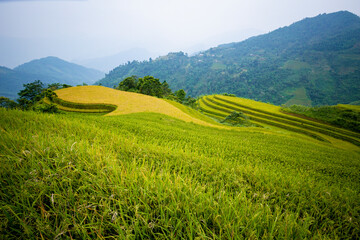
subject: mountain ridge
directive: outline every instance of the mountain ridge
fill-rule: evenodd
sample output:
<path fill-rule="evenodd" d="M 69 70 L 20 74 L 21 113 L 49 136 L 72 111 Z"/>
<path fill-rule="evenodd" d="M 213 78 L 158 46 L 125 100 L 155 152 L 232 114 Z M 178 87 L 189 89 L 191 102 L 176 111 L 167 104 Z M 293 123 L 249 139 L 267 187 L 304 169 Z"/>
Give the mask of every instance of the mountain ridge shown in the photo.
<path fill-rule="evenodd" d="M 360 18 L 356 15 L 346 11 L 342 11 L 334 13 L 321 14 L 311 18 L 305 18 L 288 26 L 277 29 L 267 34 L 256 36 L 240 42 L 223 44 L 190 57 L 183 53 L 171 53 L 151 61 L 139 62 L 135 61 L 119 66 L 106 74 L 105 78 L 96 82 L 105 86 L 112 87 L 126 77 L 133 75 L 152 75 L 168 82 L 175 90 L 183 87 L 191 96 L 229 92 L 239 96 L 272 103 L 278 105 L 290 102 L 308 103 L 310 105 L 333 105 L 339 103 L 350 103 L 360 99 L 360 78 L 358 73 L 360 68 Z"/>
<path fill-rule="evenodd" d="M 84 83 L 88 84 L 92 84 L 97 80 L 104 76 L 104 73 L 97 70 L 87 68 L 77 64 L 71 63 L 56 57 L 49 56 L 41 59 L 36 59 L 20 65 L 12 69 L 5 67 L 0 67 L 0 96 L 4 96 L 13 99 L 17 99 L 17 92 L 23 88 L 23 84 L 27 84 L 36 80 L 41 80 L 44 84 L 59 83 L 71 85 L 79 85 Z"/>
<path fill-rule="evenodd" d="M 81 83 L 81 81 L 90 84 L 96 81 L 100 77 L 104 74 L 100 71 L 82 66 L 75 63 L 71 63 L 54 56 L 49 56 L 47 57 L 33 60 L 15 67 L 13 70 L 28 73 L 41 75 L 49 77 L 54 80 L 62 80 L 65 84 L 75 85 Z M 60 76 L 56 75 L 60 74 Z"/>

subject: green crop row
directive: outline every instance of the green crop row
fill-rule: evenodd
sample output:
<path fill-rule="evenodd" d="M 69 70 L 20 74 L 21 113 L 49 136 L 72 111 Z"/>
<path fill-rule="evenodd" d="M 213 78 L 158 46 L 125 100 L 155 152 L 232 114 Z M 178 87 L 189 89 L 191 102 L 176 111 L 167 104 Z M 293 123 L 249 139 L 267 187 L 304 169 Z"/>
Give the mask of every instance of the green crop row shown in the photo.
<path fill-rule="evenodd" d="M 312 132 L 310 132 L 300 128 L 293 127 L 290 125 L 280 123 L 276 121 L 267 120 L 267 119 L 261 117 L 257 117 L 252 115 L 248 115 L 250 119 L 251 120 L 259 123 L 263 123 L 277 127 L 288 130 L 294 132 L 303 134 L 318 140 L 326 142 L 330 142 L 329 141 L 322 137 Z M 230 113 L 234 111 L 234 110 L 238 111 L 242 111 L 241 109 L 231 108 L 231 110 L 228 108 L 224 106 L 220 107 L 215 104 L 217 103 L 212 102 L 214 104 L 207 102 L 208 99 L 211 103 L 211 100 L 207 98 L 205 98 L 204 100 L 203 98 L 203 103 L 209 107 L 212 108 L 228 113 Z M 249 113 L 244 111 L 243 111 L 245 113 Z"/>
<path fill-rule="evenodd" d="M 58 98 L 54 98 L 53 101 L 55 103 L 68 108 L 75 109 L 79 109 L 79 110 L 83 109 L 96 110 L 96 112 L 110 112 L 114 111 L 117 107 L 116 105 L 106 104 L 93 104 L 77 103 L 66 101 L 62 99 Z"/>
<path fill-rule="evenodd" d="M 70 112 L 87 113 L 108 113 L 109 111 L 105 109 L 86 109 L 74 108 L 66 107 L 64 106 L 51 101 L 47 98 L 45 98 L 41 101 L 43 101 L 47 104 L 51 104 L 51 103 L 55 104 L 58 108 L 59 109 L 63 111 Z"/>
<path fill-rule="evenodd" d="M 268 119 L 272 121 L 273 122 L 279 122 L 294 126 L 298 128 L 305 129 L 312 131 L 318 132 L 326 135 L 352 143 L 358 146 L 360 146 L 360 141 L 359 141 L 348 136 L 343 135 L 339 133 L 333 132 L 325 129 L 312 126 L 305 124 L 299 123 L 293 120 L 289 121 L 280 117 L 276 117 L 273 115 L 269 114 L 263 115 L 265 114 L 256 113 L 255 111 L 251 111 L 233 106 L 229 105 L 230 104 L 236 105 L 225 100 L 228 104 L 224 104 L 214 100 L 209 97 L 206 99 L 213 103 L 223 107 L 237 111 L 241 111 L 252 116 L 260 117 L 260 118 L 264 119 Z M 262 111 L 263 113 L 266 111 Z"/>
<path fill-rule="evenodd" d="M 340 133 L 346 135 L 358 138 L 360 138 L 360 134 L 343 129 L 332 126 L 325 123 L 323 124 L 308 120 L 305 120 L 299 117 L 295 118 L 295 117 L 288 116 L 285 114 L 280 114 L 267 111 L 261 109 L 253 108 L 249 106 L 241 104 L 238 103 L 227 99 L 222 98 L 221 96 L 215 95 L 213 97 L 218 100 L 240 107 L 251 110 L 254 112 L 258 112 L 289 120 L 305 124 L 314 126 L 315 127 Z"/>

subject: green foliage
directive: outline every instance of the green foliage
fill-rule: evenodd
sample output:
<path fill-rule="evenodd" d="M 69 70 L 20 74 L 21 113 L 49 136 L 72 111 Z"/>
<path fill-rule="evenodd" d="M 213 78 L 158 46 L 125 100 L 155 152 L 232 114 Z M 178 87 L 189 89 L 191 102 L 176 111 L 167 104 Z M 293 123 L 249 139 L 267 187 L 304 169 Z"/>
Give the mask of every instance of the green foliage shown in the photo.
<path fill-rule="evenodd" d="M 40 103 L 34 106 L 34 111 L 36 111 L 44 113 L 58 113 L 60 112 L 58 106 L 53 103 L 47 104 L 49 103 L 40 102 Z"/>
<path fill-rule="evenodd" d="M 152 75 L 166 80 L 175 90 L 184 89 L 190 96 L 197 96 L 218 93 L 229 92 L 242 97 L 280 105 L 294 98 L 313 105 L 335 105 L 339 103 L 348 103 L 360 100 L 360 54 L 359 47 L 360 18 L 348 12 L 339 12 L 306 19 L 264 35 L 251 38 L 242 42 L 221 45 L 190 57 L 181 52 L 169 54 L 151 61 L 134 61 L 120 66 L 111 71 L 105 78 L 100 81 L 104 86 L 112 87 L 118 80 L 133 75 Z M 296 96 L 294 89 L 302 89 L 301 96 Z"/>
<path fill-rule="evenodd" d="M 237 96 L 235 94 L 223 93 L 222 95 L 226 96 L 235 97 Z"/>
<path fill-rule="evenodd" d="M 52 112 L 50 113 L 58 112 L 57 106 L 50 102 L 55 102 L 57 98 L 57 94 L 52 90 L 69 87 L 69 85 L 57 83 L 51 84 L 46 88 L 44 88 L 44 84 L 39 80 L 33 82 L 28 84 L 24 84 L 24 89 L 17 94 L 20 96 L 17 100 L 21 108 L 25 110 L 29 110 L 31 109 L 42 112 Z M 48 103 L 41 102 L 42 98 L 46 98 L 51 101 Z"/>
<path fill-rule="evenodd" d="M 8 98 L 1 96 L 0 97 L 0 107 L 9 109 L 13 109 L 17 107 L 18 105 L 17 103 L 13 101 Z"/>
<path fill-rule="evenodd" d="M 44 89 L 44 84 L 39 80 L 37 80 L 31 83 L 25 84 L 24 85 L 24 89 L 19 92 L 18 94 L 19 96 L 18 101 L 20 106 L 24 109 L 29 109 L 30 106 L 41 99 L 41 95 Z"/>
<path fill-rule="evenodd" d="M 360 133 L 360 112 L 351 109 L 334 106 L 307 107 L 300 105 L 294 105 L 282 108 L 282 111 L 299 114 L 316 119 L 353 131 Z"/>
<path fill-rule="evenodd" d="M 159 97 L 159 98 L 163 97 L 163 92 L 162 85 L 159 80 L 160 79 L 155 78 L 152 76 L 146 76 L 142 78 L 139 78 L 137 85 L 139 92 L 140 93 L 147 95 Z"/>
<path fill-rule="evenodd" d="M 49 89 L 53 91 L 56 91 L 54 90 L 65 88 L 72 87 L 71 85 L 58 83 L 51 83 L 50 85 L 49 83 L 47 89 Z"/>
<path fill-rule="evenodd" d="M 165 98 L 170 97 L 168 96 L 172 95 L 172 90 L 170 88 L 169 84 L 165 81 L 164 81 L 161 86 L 163 95 Z"/>
<path fill-rule="evenodd" d="M 1 157 L 0 180 L 0 236 L 7 239 L 183 239 L 358 239 L 360 228 L 359 202 L 360 196 L 359 153 L 340 149 L 284 134 L 272 134 L 248 130 L 234 131 L 211 128 L 183 122 L 163 115 L 146 113 L 109 117 L 103 117 L 75 114 L 53 115 L 0 109 L 0 153 Z"/>
<path fill-rule="evenodd" d="M 54 91 L 61 88 L 61 84 L 59 83 L 52 83 L 47 85 L 49 86 L 47 88 L 53 91 Z"/>
<path fill-rule="evenodd" d="M 49 89 L 44 89 L 42 93 L 42 96 L 46 97 L 51 101 L 55 100 L 53 99 L 57 97 L 57 94 L 51 90 Z"/>
<path fill-rule="evenodd" d="M 249 119 L 245 114 L 241 112 L 233 111 L 227 117 L 221 121 L 223 123 L 228 122 L 232 124 L 233 125 L 249 125 L 250 123 L 248 119 Z"/>
<path fill-rule="evenodd" d="M 177 99 L 180 103 L 183 103 L 185 99 L 186 95 L 186 92 L 182 89 L 175 91 L 175 93 L 174 93 Z"/>
<path fill-rule="evenodd" d="M 174 93 L 173 93 L 169 85 L 165 80 L 162 84 L 158 79 L 151 76 L 146 76 L 142 78 L 138 78 L 138 77 L 134 75 L 126 78 L 119 83 L 116 89 L 120 90 L 140 93 L 161 98 L 164 98 L 178 102 L 191 107 L 196 107 L 196 99 L 189 96 L 186 99 L 186 93 L 182 88 Z"/>
<path fill-rule="evenodd" d="M 125 91 L 137 92 L 138 90 L 138 77 L 136 76 L 131 76 L 126 78 L 118 84 L 118 87 L 116 89 L 120 90 Z"/>
<path fill-rule="evenodd" d="M 124 80 L 120 82 L 116 88 L 116 89 L 124 91 L 136 92 L 141 93 L 146 95 L 155 96 L 160 98 L 165 97 L 170 97 L 171 99 L 172 92 L 165 80 L 162 84 L 159 80 L 159 79 L 152 77 L 154 76 L 146 76 L 142 78 L 138 78 L 138 77 L 133 75 L 133 76 L 125 78 Z"/>
<path fill-rule="evenodd" d="M 52 101 L 57 104 L 61 107 L 65 107 L 67 112 L 68 111 L 74 110 L 72 111 L 86 110 L 83 112 L 90 113 L 107 113 L 113 111 L 117 108 L 117 106 L 109 104 L 86 104 L 70 102 L 63 100 L 59 98 L 55 97 Z"/>

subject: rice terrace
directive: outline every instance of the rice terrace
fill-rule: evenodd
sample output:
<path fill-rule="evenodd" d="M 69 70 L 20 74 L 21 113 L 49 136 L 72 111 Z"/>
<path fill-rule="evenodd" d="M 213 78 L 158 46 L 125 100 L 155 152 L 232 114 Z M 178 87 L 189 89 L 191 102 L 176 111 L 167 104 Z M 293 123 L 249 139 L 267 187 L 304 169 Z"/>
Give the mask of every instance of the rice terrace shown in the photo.
<path fill-rule="evenodd" d="M 358 0 L 326 1 L 247 1 L 225 0 L 221 1 L 159 0 L 146 1 L 98 0 L 76 1 L 29 0 L 23 1 L 0 0 L 0 240 L 25 239 L 116 239 L 263 240 L 282 239 L 351 240 L 360 239 L 360 6 Z"/>
<path fill-rule="evenodd" d="M 280 111 L 280 107 L 251 100 L 221 95 L 204 96 L 198 100 L 199 108 L 206 115 L 175 102 L 136 93 L 126 92 L 98 86 L 81 86 L 56 90 L 57 96 L 53 101 L 65 113 L 56 115 L 0 109 L 1 121 L 1 229 L 2 236 L 21 236 L 25 238 L 95 238 L 236 239 L 240 238 L 261 239 L 281 238 L 290 239 L 322 239 L 357 238 L 359 231 L 359 176 L 360 162 L 359 133 L 303 117 L 296 117 Z M 226 124 L 220 121 L 234 111 L 241 111 L 248 116 L 249 126 Z"/>

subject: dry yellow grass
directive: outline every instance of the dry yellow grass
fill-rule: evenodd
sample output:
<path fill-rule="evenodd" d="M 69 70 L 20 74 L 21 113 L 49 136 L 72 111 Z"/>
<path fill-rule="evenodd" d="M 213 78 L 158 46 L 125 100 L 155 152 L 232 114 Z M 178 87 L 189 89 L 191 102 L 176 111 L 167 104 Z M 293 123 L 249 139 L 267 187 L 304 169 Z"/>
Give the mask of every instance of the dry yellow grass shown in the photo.
<path fill-rule="evenodd" d="M 112 104 L 117 106 L 116 110 L 106 115 L 109 116 L 127 114 L 141 112 L 151 112 L 164 114 L 187 122 L 191 122 L 207 126 L 216 126 L 214 125 L 193 117 L 185 113 L 178 108 L 162 99 L 141 94 L 121 91 L 101 86 L 77 86 L 79 87 L 74 87 L 57 90 L 56 93 L 60 99 L 71 102 L 79 103 L 92 104 L 100 103 L 107 104 Z"/>

